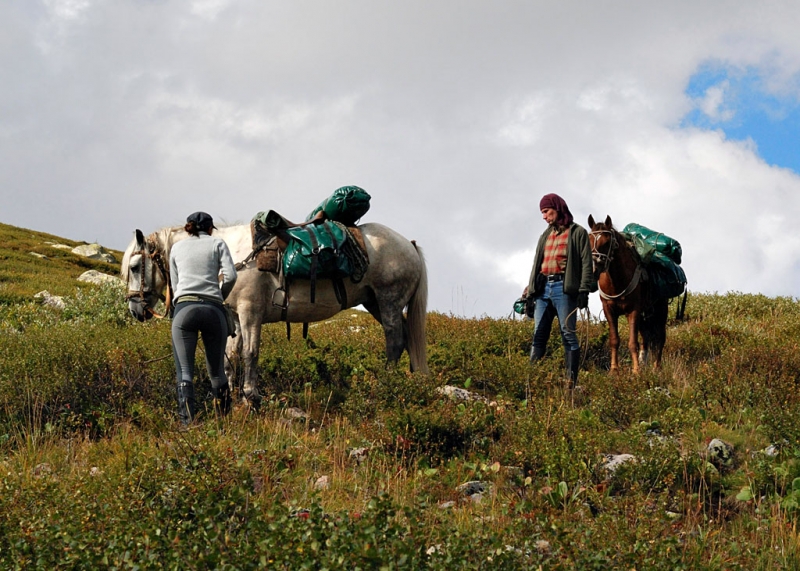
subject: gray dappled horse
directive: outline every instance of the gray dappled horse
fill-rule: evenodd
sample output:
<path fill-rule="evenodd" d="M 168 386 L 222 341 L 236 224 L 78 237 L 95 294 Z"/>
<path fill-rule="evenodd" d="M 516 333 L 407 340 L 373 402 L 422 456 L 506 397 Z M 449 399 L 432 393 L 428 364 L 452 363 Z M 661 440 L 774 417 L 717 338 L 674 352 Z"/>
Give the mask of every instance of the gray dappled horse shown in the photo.
<path fill-rule="evenodd" d="M 343 280 L 346 291 L 347 308 L 362 305 L 380 322 L 385 332 L 387 361 L 392 364 L 398 361 L 404 349 L 408 349 L 411 371 L 428 373 L 426 345 L 427 289 L 427 271 L 421 248 L 391 229 L 376 222 L 360 225 L 369 260 L 369 264 L 362 280 L 354 284 L 348 277 Z M 277 275 L 257 269 L 255 260 L 250 260 L 242 267 L 240 263 L 252 253 L 252 239 L 249 224 L 218 228 L 213 234 L 226 242 L 237 265 L 238 279 L 226 302 L 234 311 L 237 323 L 237 336 L 228 339 L 226 371 L 232 386 L 236 386 L 236 379 L 232 378 L 237 355 L 243 369 L 243 397 L 257 405 L 261 398 L 257 385 L 258 376 L 257 367 L 262 324 L 274 322 L 307 323 L 327 319 L 342 310 L 331 280 L 321 279 L 317 280 L 315 302 L 310 301 L 310 281 L 293 279 L 289 292 L 290 301 L 284 319 L 281 307 L 273 304 L 273 293 L 281 286 Z M 170 302 L 171 292 L 168 287 L 169 253 L 172 245 L 188 236 L 181 226 L 161 229 L 145 237 L 139 229 L 125 251 L 121 269 L 122 278 L 127 282 L 127 298 L 131 314 L 140 321 L 159 316 L 153 309 L 159 300 Z"/>

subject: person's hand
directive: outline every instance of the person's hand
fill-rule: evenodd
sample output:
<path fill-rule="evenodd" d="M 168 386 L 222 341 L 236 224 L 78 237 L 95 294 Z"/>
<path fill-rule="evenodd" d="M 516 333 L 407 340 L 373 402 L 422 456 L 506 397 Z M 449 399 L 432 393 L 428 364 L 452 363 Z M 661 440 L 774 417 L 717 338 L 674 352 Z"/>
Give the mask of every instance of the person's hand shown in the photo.
<path fill-rule="evenodd" d="M 526 286 L 523 292 L 521 297 L 524 299 L 527 298 L 528 294 L 528 287 Z"/>
<path fill-rule="evenodd" d="M 579 292 L 577 295 L 577 307 L 580 309 L 584 309 L 588 308 L 588 304 L 589 292 Z"/>

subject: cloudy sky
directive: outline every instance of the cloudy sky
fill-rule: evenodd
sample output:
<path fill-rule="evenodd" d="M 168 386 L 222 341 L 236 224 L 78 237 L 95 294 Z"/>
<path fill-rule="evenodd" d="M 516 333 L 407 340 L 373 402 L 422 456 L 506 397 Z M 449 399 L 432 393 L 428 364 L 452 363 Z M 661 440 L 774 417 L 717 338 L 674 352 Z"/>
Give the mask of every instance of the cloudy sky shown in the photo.
<path fill-rule="evenodd" d="M 800 121 L 800 9 L 796 1 L 418 0 L 2 0 L 0 12 L 0 222 L 124 249 L 137 226 L 146 232 L 183 222 L 187 213 L 201 209 L 228 223 L 247 222 L 256 212 L 274 208 L 289 218 L 302 218 L 337 187 L 357 184 L 372 194 L 372 208 L 362 221 L 382 222 L 423 246 L 428 260 L 431 310 L 463 316 L 507 316 L 527 280 L 536 240 L 545 227 L 537 208 L 541 195 L 554 191 L 565 198 L 579 223 L 610 215 L 618 227 L 636 221 L 680 240 L 690 291 L 739 291 L 800 297 Z"/>

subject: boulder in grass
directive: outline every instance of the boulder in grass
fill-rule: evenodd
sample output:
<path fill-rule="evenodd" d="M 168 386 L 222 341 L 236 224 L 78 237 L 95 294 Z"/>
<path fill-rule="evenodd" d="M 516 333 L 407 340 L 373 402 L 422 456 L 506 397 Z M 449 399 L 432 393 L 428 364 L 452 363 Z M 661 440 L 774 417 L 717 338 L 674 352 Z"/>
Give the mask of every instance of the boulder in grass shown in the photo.
<path fill-rule="evenodd" d="M 95 243 L 75 247 L 70 251 L 74 254 L 91 259 L 111 263 L 116 263 L 117 261 L 115 257 L 111 254 L 101 245 Z"/>
<path fill-rule="evenodd" d="M 469 481 L 459 485 L 455 490 L 465 496 L 472 496 L 476 494 L 482 494 L 488 490 L 489 484 L 481 481 Z"/>
<path fill-rule="evenodd" d="M 34 299 L 40 300 L 43 305 L 63 310 L 65 307 L 65 303 L 62 297 L 58 296 L 55 296 L 44 290 L 34 295 Z"/>
<path fill-rule="evenodd" d="M 436 389 L 437 392 L 450 398 L 451 400 L 461 402 L 478 402 L 489 403 L 488 399 L 478 394 L 469 391 L 465 389 L 449 385 L 445 385 Z"/>
<path fill-rule="evenodd" d="M 720 469 L 729 469 L 733 467 L 733 460 L 734 446 L 720 439 L 716 438 L 709 442 L 707 449 L 707 460 L 717 468 Z"/>
<path fill-rule="evenodd" d="M 600 469 L 606 474 L 607 478 L 611 478 L 622 465 L 630 463 L 634 463 L 637 461 L 636 457 L 630 454 L 605 454 L 603 457 L 603 462 Z"/>
<path fill-rule="evenodd" d="M 88 270 L 79 276 L 76 280 L 83 282 L 92 283 L 97 285 L 101 285 L 109 283 L 124 283 L 122 279 L 117 276 L 114 276 L 94 270 Z"/>

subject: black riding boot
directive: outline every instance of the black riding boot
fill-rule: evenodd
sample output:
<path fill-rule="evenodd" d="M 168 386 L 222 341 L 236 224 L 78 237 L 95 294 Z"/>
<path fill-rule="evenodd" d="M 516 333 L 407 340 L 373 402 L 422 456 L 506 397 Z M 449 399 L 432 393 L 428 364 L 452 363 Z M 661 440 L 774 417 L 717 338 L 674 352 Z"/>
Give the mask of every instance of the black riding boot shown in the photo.
<path fill-rule="evenodd" d="M 565 351 L 566 371 L 569 384 L 569 388 L 575 389 L 577 383 L 580 361 L 580 349 L 576 350 L 569 350 Z"/>
<path fill-rule="evenodd" d="M 215 414 L 219 418 L 226 416 L 231 410 L 232 399 L 229 384 L 228 383 L 218 388 L 212 388 L 213 401 Z"/>
<path fill-rule="evenodd" d="M 545 356 L 546 351 L 546 347 L 537 347 L 533 344 L 530 351 L 530 362 L 533 363 L 541 359 Z"/>
<path fill-rule="evenodd" d="M 178 411 L 179 417 L 183 425 L 188 425 L 193 421 L 195 414 L 195 396 L 193 383 L 184 381 L 177 384 Z"/>

